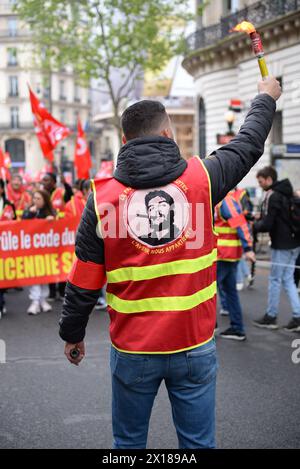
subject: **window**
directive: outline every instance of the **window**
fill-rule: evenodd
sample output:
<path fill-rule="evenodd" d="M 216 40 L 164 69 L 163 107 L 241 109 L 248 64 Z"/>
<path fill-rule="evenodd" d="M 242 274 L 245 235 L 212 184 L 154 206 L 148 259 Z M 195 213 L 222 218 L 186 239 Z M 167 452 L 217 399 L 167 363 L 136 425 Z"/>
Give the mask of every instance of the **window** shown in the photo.
<path fill-rule="evenodd" d="M 60 80 L 59 85 L 59 99 L 62 100 L 66 100 L 65 91 L 65 82 L 64 80 Z"/>
<path fill-rule="evenodd" d="M 5 151 L 10 153 L 12 157 L 12 167 L 25 167 L 25 142 L 22 140 L 17 138 L 13 138 L 5 141 Z"/>
<path fill-rule="evenodd" d="M 239 8 L 239 0 L 224 0 L 224 14 L 227 15 L 232 14 L 230 13 L 235 13 Z"/>
<path fill-rule="evenodd" d="M 14 106 L 10 108 L 11 122 L 11 128 L 19 128 L 19 108 L 15 106 Z"/>
<path fill-rule="evenodd" d="M 15 48 L 8 48 L 7 52 L 8 54 L 8 66 L 16 66 L 17 64 L 17 49 Z"/>
<path fill-rule="evenodd" d="M 74 112 L 74 126 L 77 126 L 78 120 L 79 112 L 80 111 L 76 110 Z"/>
<path fill-rule="evenodd" d="M 74 86 L 74 101 L 79 102 L 80 102 L 81 99 L 80 94 L 80 88 L 76 83 Z"/>
<path fill-rule="evenodd" d="M 65 123 L 66 114 L 65 109 L 60 109 L 60 121 L 63 123 Z"/>
<path fill-rule="evenodd" d="M 105 148 L 105 152 L 106 151 L 110 149 L 110 138 L 109 136 L 105 136 L 105 146 L 104 144 Z"/>
<path fill-rule="evenodd" d="M 50 88 L 48 87 L 44 87 L 43 90 L 43 98 L 48 99 L 50 95 Z"/>
<path fill-rule="evenodd" d="M 276 145 L 277 143 L 278 145 L 283 143 L 283 139 L 282 120 L 282 111 L 276 111 L 274 117 L 273 123 L 270 134 L 271 143 Z"/>
<path fill-rule="evenodd" d="M 16 76 L 10 76 L 9 79 L 9 96 L 14 97 L 18 96 L 19 95 L 18 90 L 18 77 Z"/>
<path fill-rule="evenodd" d="M 13 17 L 8 19 L 8 32 L 10 37 L 14 37 L 17 36 L 17 19 Z"/>

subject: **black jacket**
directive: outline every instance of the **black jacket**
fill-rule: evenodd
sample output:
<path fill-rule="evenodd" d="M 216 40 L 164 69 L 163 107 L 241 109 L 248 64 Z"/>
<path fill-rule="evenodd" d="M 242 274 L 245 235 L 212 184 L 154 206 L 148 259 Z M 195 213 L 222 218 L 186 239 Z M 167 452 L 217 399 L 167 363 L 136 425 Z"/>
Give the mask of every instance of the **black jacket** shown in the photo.
<path fill-rule="evenodd" d="M 28 209 L 23 211 L 22 219 L 45 219 L 49 214 L 44 211 L 46 210 L 42 209 L 35 211 L 37 212 L 32 212 Z M 55 217 L 55 213 L 51 214 Z"/>
<path fill-rule="evenodd" d="M 215 205 L 244 178 L 263 153 L 265 141 L 271 128 L 276 105 L 274 100 L 268 94 L 261 94 L 256 96 L 237 136 L 233 138 L 231 142 L 215 151 L 203 161 L 207 169 L 211 181 L 213 205 Z M 119 181 L 134 188 L 147 188 L 165 185 L 173 181 L 183 173 L 187 164 L 180 154 L 178 146 L 173 140 L 162 137 L 150 137 L 131 140 L 120 149 L 114 177 Z M 99 296 L 99 290 L 88 290 L 79 288 L 67 282 L 65 297 L 60 323 L 60 335 L 62 339 L 71 343 L 77 343 L 84 338 L 88 318 Z M 82 261 L 89 261 L 100 264 L 104 264 L 104 248 L 103 241 L 96 234 L 97 219 L 92 194 L 88 200 L 77 233 L 75 250 L 78 258 Z"/>
<path fill-rule="evenodd" d="M 262 214 L 262 219 L 254 223 L 254 230 L 257 232 L 267 232 L 270 234 L 271 242 L 271 247 L 274 249 L 294 249 L 300 245 L 299 240 L 295 237 L 291 228 L 290 209 L 290 200 L 293 195 L 293 189 L 289 179 L 283 179 L 285 180 L 275 182 L 270 189 L 272 191 L 268 198 L 267 204 L 266 213 Z"/>

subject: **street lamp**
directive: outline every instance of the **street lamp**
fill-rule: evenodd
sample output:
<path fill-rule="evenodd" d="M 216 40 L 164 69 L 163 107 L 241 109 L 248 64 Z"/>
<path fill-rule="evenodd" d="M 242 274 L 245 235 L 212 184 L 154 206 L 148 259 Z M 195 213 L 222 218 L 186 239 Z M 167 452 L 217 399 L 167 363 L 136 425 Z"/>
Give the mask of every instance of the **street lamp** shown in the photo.
<path fill-rule="evenodd" d="M 228 125 L 228 130 L 227 135 L 233 135 L 233 131 L 232 130 L 233 124 L 235 120 L 235 114 L 232 110 L 228 110 L 225 114 L 225 119 Z"/>

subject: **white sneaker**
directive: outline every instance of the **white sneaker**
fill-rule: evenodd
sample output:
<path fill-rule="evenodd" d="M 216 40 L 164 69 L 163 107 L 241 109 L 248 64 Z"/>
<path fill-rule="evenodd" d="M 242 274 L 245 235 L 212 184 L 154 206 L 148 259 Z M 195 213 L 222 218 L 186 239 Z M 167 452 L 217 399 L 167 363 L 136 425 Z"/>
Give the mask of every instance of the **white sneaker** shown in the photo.
<path fill-rule="evenodd" d="M 3 307 L 2 311 L 3 315 L 7 314 L 7 310 L 6 306 L 3 306 Z"/>
<path fill-rule="evenodd" d="M 40 305 L 38 301 L 32 301 L 32 302 L 27 311 L 28 314 L 31 315 L 36 315 L 40 313 Z"/>
<path fill-rule="evenodd" d="M 242 283 L 237 283 L 236 285 L 236 289 L 239 291 L 243 290 L 244 284 Z"/>
<path fill-rule="evenodd" d="M 107 304 L 105 299 L 101 297 L 102 298 L 99 298 L 95 307 L 95 310 L 103 310 L 107 308 Z"/>
<path fill-rule="evenodd" d="M 42 312 L 50 312 L 52 310 L 52 306 L 45 300 L 41 301 L 41 308 Z"/>
<path fill-rule="evenodd" d="M 220 309 L 220 315 L 223 316 L 229 316 L 229 311 L 224 309 Z"/>

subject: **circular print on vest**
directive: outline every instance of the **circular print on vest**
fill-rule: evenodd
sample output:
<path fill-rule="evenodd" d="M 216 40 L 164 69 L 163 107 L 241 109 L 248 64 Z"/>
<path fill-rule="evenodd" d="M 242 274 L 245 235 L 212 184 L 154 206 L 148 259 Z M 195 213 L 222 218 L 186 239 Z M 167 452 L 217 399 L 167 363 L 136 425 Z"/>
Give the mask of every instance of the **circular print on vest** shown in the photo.
<path fill-rule="evenodd" d="M 173 183 L 163 187 L 153 188 L 145 190 L 135 190 L 128 199 L 124 209 L 124 217 L 128 231 L 131 237 L 144 244 L 151 247 L 156 246 L 162 246 L 175 240 L 180 237 L 188 222 L 189 214 L 189 207 L 187 199 L 184 193 Z"/>

